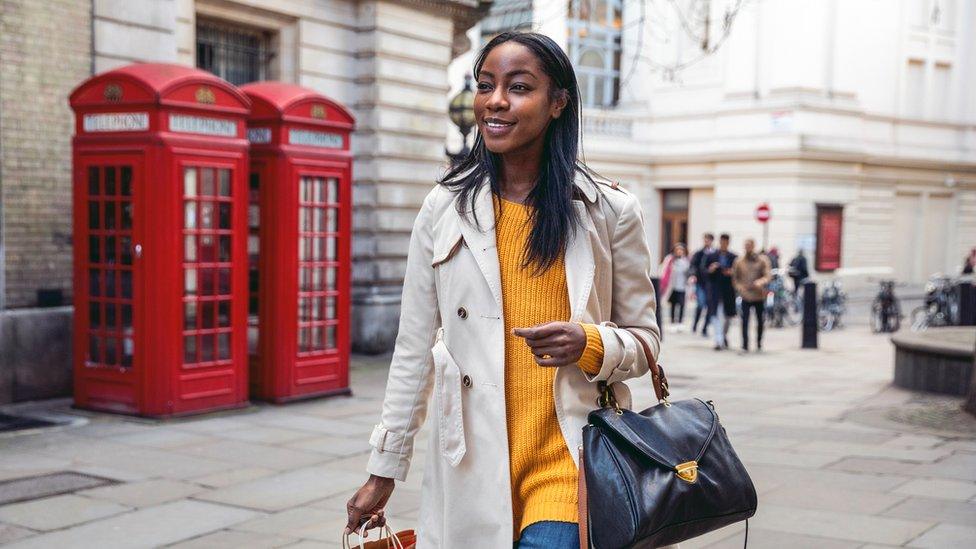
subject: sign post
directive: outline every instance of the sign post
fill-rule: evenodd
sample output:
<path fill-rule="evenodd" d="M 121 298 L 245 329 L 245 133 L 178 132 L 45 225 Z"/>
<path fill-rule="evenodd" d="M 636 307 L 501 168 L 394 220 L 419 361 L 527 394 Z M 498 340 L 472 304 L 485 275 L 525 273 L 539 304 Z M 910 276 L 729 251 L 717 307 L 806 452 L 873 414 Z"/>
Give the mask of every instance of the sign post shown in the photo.
<path fill-rule="evenodd" d="M 763 240 L 762 251 L 768 251 L 768 222 L 771 218 L 771 212 L 767 203 L 761 203 L 756 209 L 754 213 L 756 220 L 763 225 Z"/>

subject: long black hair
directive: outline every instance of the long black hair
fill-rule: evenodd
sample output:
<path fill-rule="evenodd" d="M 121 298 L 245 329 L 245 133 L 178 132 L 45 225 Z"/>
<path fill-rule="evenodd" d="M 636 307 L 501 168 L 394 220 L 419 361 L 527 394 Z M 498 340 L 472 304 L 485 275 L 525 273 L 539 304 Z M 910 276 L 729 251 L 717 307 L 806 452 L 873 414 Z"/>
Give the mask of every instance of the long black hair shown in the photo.
<path fill-rule="evenodd" d="M 533 53 L 550 79 L 550 98 L 555 101 L 564 94 L 568 102 L 559 117 L 551 121 L 547 129 L 538 179 L 528 197 L 528 204 L 533 206 L 530 221 L 532 225 L 528 244 L 523 255 L 523 266 L 535 265 L 535 274 L 543 272 L 553 265 L 564 253 L 571 233 L 580 227 L 581 221 L 573 205 L 574 179 L 577 173 L 584 174 L 589 184 L 593 184 L 592 172 L 580 158 L 580 135 L 581 105 L 576 75 L 568 56 L 551 38 L 535 32 L 506 32 L 498 35 L 486 44 L 479 53 L 473 68 L 473 75 L 476 82 L 488 54 L 496 47 L 510 40 L 523 45 Z M 500 196 L 499 172 L 500 156 L 488 150 L 480 133 L 476 131 L 473 149 L 463 160 L 451 167 L 438 182 L 458 193 L 457 210 L 463 218 L 467 216 L 466 205 L 473 213 L 476 195 L 487 177 L 493 196 Z"/>

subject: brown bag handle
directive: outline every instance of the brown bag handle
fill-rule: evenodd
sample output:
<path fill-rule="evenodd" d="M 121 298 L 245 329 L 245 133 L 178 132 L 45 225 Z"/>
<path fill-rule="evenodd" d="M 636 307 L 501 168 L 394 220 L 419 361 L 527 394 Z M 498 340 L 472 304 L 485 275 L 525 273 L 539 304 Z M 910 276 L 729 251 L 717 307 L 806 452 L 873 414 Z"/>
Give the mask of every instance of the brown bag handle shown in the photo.
<path fill-rule="evenodd" d="M 628 329 L 639 343 L 643 349 L 649 368 L 655 395 L 659 402 L 663 402 L 668 403 L 668 398 L 670 394 L 668 381 L 665 373 L 663 367 L 652 358 L 653 355 L 645 340 L 636 333 L 632 329 Z"/>

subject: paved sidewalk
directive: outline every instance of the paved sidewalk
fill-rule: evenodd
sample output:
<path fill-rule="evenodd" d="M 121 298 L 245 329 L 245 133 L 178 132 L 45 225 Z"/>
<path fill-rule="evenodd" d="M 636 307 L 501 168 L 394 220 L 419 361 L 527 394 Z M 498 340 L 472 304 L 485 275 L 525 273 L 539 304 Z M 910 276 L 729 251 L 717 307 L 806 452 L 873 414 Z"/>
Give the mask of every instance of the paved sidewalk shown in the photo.
<path fill-rule="evenodd" d="M 760 493 L 760 511 L 750 523 L 750 548 L 976 547 L 976 421 L 955 412 L 956 400 L 923 396 L 891 388 L 892 350 L 886 337 L 872 335 L 861 325 L 822 335 L 820 351 L 800 351 L 798 330 L 770 330 L 765 354 L 741 356 L 733 351 L 715 352 L 701 336 L 667 333 L 662 361 L 667 366 L 675 398 L 697 396 L 714 400 L 737 451 L 743 457 Z M 145 547 L 170 545 L 183 548 L 338 547 L 346 499 L 363 482 L 368 435 L 379 411 L 388 357 L 355 357 L 352 398 L 325 399 L 282 406 L 258 405 L 243 411 L 176 421 L 156 422 L 69 410 L 64 401 L 49 406 L 82 419 L 81 424 L 0 438 L 0 481 L 71 471 L 97 477 L 82 481 L 113 483 L 91 488 L 66 482 L 59 495 L 0 505 L 0 542 L 13 547 Z M 423 456 L 418 454 L 410 479 L 398 486 L 388 510 L 393 527 L 412 527 L 417 517 Z M 734 548 L 742 545 L 742 525 L 736 525 L 683 544 L 684 548 Z M 38 479 L 0 486 L 0 501 L 11 501 L 14 488 L 28 495 L 49 481 Z M 642 380 L 635 382 L 635 403 L 650 405 L 650 387 Z"/>

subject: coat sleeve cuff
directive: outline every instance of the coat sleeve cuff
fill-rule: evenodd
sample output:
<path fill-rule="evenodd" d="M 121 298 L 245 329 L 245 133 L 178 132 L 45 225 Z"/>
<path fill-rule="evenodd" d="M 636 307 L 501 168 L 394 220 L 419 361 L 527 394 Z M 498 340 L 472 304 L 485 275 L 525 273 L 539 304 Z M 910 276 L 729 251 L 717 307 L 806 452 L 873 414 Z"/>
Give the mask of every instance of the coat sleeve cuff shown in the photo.
<path fill-rule="evenodd" d="M 604 353 L 602 338 L 598 328 L 595 324 L 580 323 L 586 335 L 586 346 L 578 362 L 578 366 L 585 372 L 592 375 L 599 374 L 603 363 Z"/>
<path fill-rule="evenodd" d="M 632 377 L 629 369 L 636 359 L 636 347 L 631 337 L 625 341 L 617 332 L 616 324 L 610 322 L 604 322 L 594 326 L 598 329 L 603 347 L 603 358 L 599 371 L 595 374 L 590 374 L 584 370 L 584 376 L 590 382 L 605 381 L 611 383 Z"/>
<path fill-rule="evenodd" d="M 367 466 L 367 472 L 374 475 L 404 481 L 409 470 L 411 453 L 405 446 L 406 441 L 403 435 L 386 429 L 383 425 L 376 425 L 370 437 L 369 443 L 373 448 Z"/>

